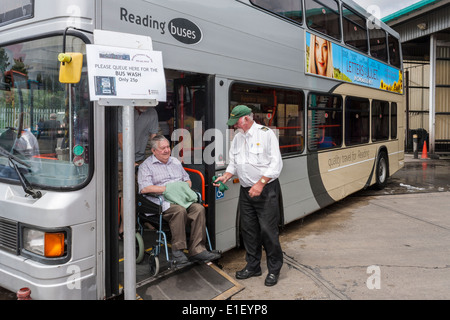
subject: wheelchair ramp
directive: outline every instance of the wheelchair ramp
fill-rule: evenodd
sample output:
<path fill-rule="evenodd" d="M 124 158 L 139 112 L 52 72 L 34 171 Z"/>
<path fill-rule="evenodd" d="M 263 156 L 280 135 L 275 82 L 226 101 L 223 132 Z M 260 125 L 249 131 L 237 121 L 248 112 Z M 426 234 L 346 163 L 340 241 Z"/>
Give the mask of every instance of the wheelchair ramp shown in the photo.
<path fill-rule="evenodd" d="M 213 263 L 206 264 L 192 264 L 163 276 L 147 283 L 144 282 L 137 285 L 136 292 L 140 299 L 145 300 L 215 300 L 225 300 L 245 288 L 237 282 Z"/>
<path fill-rule="evenodd" d="M 214 262 L 198 264 L 190 262 L 181 266 L 170 268 L 164 253 L 165 249 L 162 246 L 162 252 L 159 256 L 160 262 L 160 272 L 155 276 L 150 276 L 149 263 L 149 254 L 145 254 L 143 261 L 136 265 L 136 291 L 138 299 L 147 300 L 184 300 L 188 299 L 199 300 L 210 300 L 214 299 L 218 300 L 227 299 L 238 292 L 244 289 L 244 287 L 218 267 Z M 156 232 L 146 229 L 143 234 L 144 244 L 151 244 L 156 243 Z M 124 267 L 123 258 L 119 259 L 119 277 L 120 287 L 123 288 L 124 280 Z M 119 242 L 119 255 L 123 257 L 123 242 Z M 146 253 L 151 252 L 147 248 Z"/>

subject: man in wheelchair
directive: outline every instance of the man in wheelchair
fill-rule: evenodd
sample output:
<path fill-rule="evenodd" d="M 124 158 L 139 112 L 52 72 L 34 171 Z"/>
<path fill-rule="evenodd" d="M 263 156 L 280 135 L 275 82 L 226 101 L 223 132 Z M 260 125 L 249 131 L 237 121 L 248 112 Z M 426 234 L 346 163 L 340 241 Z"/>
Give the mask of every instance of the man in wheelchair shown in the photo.
<path fill-rule="evenodd" d="M 171 156 L 170 142 L 162 135 L 157 135 L 150 142 L 151 149 L 154 154 L 149 157 L 139 166 L 138 175 L 138 180 L 139 192 L 142 194 L 152 193 L 153 194 L 162 194 L 164 198 L 162 205 L 163 219 L 169 222 L 170 229 L 172 236 L 172 253 L 173 259 L 178 263 L 185 263 L 189 261 L 198 262 L 205 262 L 215 260 L 220 258 L 220 254 L 208 251 L 205 246 L 206 239 L 205 214 L 205 208 L 201 204 L 196 202 L 197 195 L 191 188 L 192 184 L 190 180 L 189 176 L 178 159 Z M 189 222 L 190 228 L 190 236 L 188 245 L 186 238 L 186 226 Z M 149 200 L 159 205 L 158 198 L 148 197 Z M 187 248 L 189 252 L 189 260 L 182 251 Z"/>

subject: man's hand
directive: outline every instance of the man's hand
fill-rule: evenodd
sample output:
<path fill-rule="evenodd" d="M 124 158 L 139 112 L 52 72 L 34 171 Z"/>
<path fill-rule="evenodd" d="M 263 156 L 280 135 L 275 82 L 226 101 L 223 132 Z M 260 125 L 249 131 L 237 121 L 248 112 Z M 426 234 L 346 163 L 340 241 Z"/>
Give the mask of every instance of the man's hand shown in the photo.
<path fill-rule="evenodd" d="M 233 175 L 227 172 L 221 176 L 216 179 L 213 183 L 213 186 L 218 187 L 220 187 L 219 181 L 225 184 L 232 176 Z"/>
<path fill-rule="evenodd" d="M 249 192 L 249 196 L 253 198 L 258 196 L 262 193 L 264 186 L 272 179 L 264 176 L 259 180 L 250 188 Z"/>
<path fill-rule="evenodd" d="M 259 181 L 251 187 L 249 191 L 249 196 L 253 198 L 258 196 L 262 193 L 264 186 L 264 184 L 260 181 Z"/>

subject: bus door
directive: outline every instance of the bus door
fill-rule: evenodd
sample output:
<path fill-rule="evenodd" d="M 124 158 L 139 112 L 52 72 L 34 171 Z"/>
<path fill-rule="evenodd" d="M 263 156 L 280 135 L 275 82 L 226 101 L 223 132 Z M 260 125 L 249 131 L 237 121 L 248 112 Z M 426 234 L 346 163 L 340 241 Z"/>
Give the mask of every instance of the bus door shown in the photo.
<path fill-rule="evenodd" d="M 214 128 L 214 76 L 200 75 L 196 75 L 174 80 L 174 92 L 175 114 L 173 126 L 174 131 L 171 136 L 173 149 L 172 154 L 182 160 L 183 164 L 190 176 L 194 189 L 202 194 L 202 198 L 206 211 L 207 221 L 207 225 L 213 248 L 215 247 L 215 208 L 214 204 L 215 200 L 214 188 L 211 183 L 215 171 L 214 162 L 214 154 L 208 154 L 209 146 L 212 142 L 204 133 L 209 129 Z"/>

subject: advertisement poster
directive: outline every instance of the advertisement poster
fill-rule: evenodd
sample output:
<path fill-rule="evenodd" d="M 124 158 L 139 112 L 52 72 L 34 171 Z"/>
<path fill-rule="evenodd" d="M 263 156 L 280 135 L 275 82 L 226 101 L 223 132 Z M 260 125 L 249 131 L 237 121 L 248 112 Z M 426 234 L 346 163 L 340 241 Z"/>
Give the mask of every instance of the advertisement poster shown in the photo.
<path fill-rule="evenodd" d="M 306 32 L 306 72 L 312 74 L 323 76 L 374 88 L 398 93 L 402 93 L 403 89 L 402 78 L 402 71 L 359 53 L 341 46 L 316 35 Z"/>
<path fill-rule="evenodd" d="M 90 96 L 92 101 L 96 101 L 100 98 L 135 99 L 155 99 L 158 101 L 166 101 L 166 85 L 161 52 L 126 48 L 95 45 L 86 45 L 89 80 Z"/>

